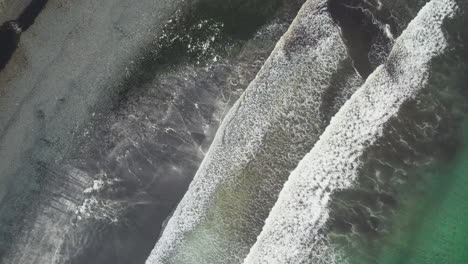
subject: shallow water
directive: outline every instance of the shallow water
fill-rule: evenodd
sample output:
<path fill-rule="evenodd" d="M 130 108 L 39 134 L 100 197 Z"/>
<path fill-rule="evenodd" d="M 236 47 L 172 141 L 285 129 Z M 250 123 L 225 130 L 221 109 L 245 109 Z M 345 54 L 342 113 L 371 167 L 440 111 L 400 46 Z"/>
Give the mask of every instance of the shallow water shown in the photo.
<path fill-rule="evenodd" d="M 268 217 L 261 233 L 244 263 L 382 263 L 393 258 L 396 263 L 432 263 L 431 254 L 440 254 L 439 250 L 418 248 L 419 225 L 428 217 L 427 205 L 437 204 L 434 198 L 445 199 L 452 179 L 448 168 L 454 165 L 461 150 L 466 131 L 461 128 L 467 112 L 465 43 L 463 39 L 457 37 L 462 13 L 457 12 L 455 1 L 430 1 L 397 40 L 386 62 L 369 76 L 364 85 L 356 91 L 335 116 L 319 140 L 291 174 Z M 463 238 L 466 232 L 460 218 L 451 219 L 449 214 L 446 220 L 462 228 L 457 235 Z M 461 258 L 459 248 L 454 247 L 455 254 L 443 264 Z M 465 247 L 464 241 L 454 241 L 441 236 L 439 241 L 458 243 Z M 413 249 L 418 253 L 415 262 L 410 262 Z M 395 247 L 402 250 L 398 253 L 388 251 Z M 443 255 L 433 261 L 445 260 Z M 462 195 L 459 202 L 467 198 Z"/>
<path fill-rule="evenodd" d="M 466 220 L 468 213 L 468 206 L 466 202 L 468 198 L 468 162 L 468 121 L 465 119 L 462 134 L 462 146 L 452 161 L 441 165 L 440 168 L 422 172 L 429 178 L 425 188 L 419 197 L 403 198 L 408 200 L 396 217 L 392 233 L 383 242 L 383 246 L 380 253 L 374 263 L 390 264 L 405 263 L 411 264 L 422 263 L 465 263 L 468 259 L 468 253 L 466 249 L 468 233 L 468 224 Z M 358 263 L 368 263 L 366 262 L 354 262 Z"/>
<path fill-rule="evenodd" d="M 373 168 L 363 174 L 355 187 L 347 191 L 337 192 L 337 202 L 332 202 L 332 212 L 337 214 L 331 224 L 333 245 L 344 252 L 344 260 L 348 263 L 381 263 L 386 264 L 409 263 L 463 263 L 468 260 L 467 247 L 468 226 L 466 222 L 468 193 L 468 172 L 467 168 L 468 140 L 468 99 L 466 92 L 468 81 L 465 76 L 466 68 L 466 38 L 458 38 L 450 44 L 457 48 L 436 63 L 433 75 L 436 80 L 431 95 L 434 106 L 427 117 L 418 116 L 417 123 L 426 118 L 439 118 L 446 121 L 430 131 L 435 134 L 430 141 L 416 143 L 412 150 L 400 151 L 397 155 L 389 156 L 379 161 L 386 166 L 379 165 L 381 170 L 379 175 L 373 176 Z M 453 35 L 467 19 L 463 17 L 446 28 Z M 407 130 L 406 127 L 396 126 L 394 133 L 412 134 L 416 129 Z M 381 200 L 384 205 L 375 206 L 375 200 Z M 347 210 L 342 206 L 348 206 L 352 210 Z M 349 227 L 354 229 L 346 231 Z M 416 151 L 415 154 L 407 154 Z"/>
<path fill-rule="evenodd" d="M 277 41 L 287 29 L 304 1 L 233 0 L 225 2 L 214 0 L 187 1 L 183 4 L 161 1 L 161 9 L 151 1 L 120 4 L 102 1 L 102 7 L 86 1 L 75 3 L 59 0 L 35 1 L 19 18 L 26 30 L 21 39 L 4 26 L 0 32 L 11 37 L 6 55 L 0 54 L 1 113 L 0 159 L 0 262 L 7 264 L 94 263 L 98 264 L 169 263 L 241 263 L 262 230 L 268 230 L 264 223 L 285 181 L 306 153 L 312 149 L 331 118 L 376 67 L 386 61 L 396 40 L 426 1 L 384 0 L 322 0 L 317 8 L 305 8 L 281 42 Z M 466 20 L 454 22 L 445 32 L 454 41 L 447 58 L 435 61 L 436 67 L 413 77 L 429 76 L 434 82 L 431 89 L 403 107 L 374 147 L 351 150 L 354 154 L 365 149 L 358 177 L 351 187 L 333 192 L 326 208 L 329 218 L 320 218 L 324 227 L 304 240 L 317 235 L 318 241 L 309 262 L 364 264 L 436 264 L 467 263 L 468 211 L 468 110 L 466 70 Z M 294 253 L 295 244 L 275 245 L 285 237 L 271 228 L 273 236 L 266 238 L 269 250 L 259 261 L 263 263 L 276 263 L 273 255 L 279 252 Z M 181 213 L 177 211 L 151 257 L 147 258 L 200 165 L 203 184 L 192 183 Z M 387 84 L 406 74 L 395 67 L 402 58 L 395 55 L 386 67 L 391 76 Z M 308 224 L 315 211 L 307 209 L 287 230 Z M 219 125 L 239 97 L 238 101 L 222 128 L 209 158 L 205 159 Z M 335 183 L 324 178 L 315 188 L 326 194 Z M 325 159 L 336 152 L 332 150 L 315 155 L 327 165 L 336 161 Z M 355 168 L 352 164 L 342 169 L 343 175 Z M 352 135 L 355 127 L 342 124 L 344 128 Z M 294 238 L 304 237 L 305 232 L 291 233 Z M 382 98 L 390 95 L 382 90 Z M 374 116 L 364 111 L 364 117 Z"/>
<path fill-rule="evenodd" d="M 41 263 L 143 263 L 157 239 L 162 225 L 186 190 L 208 147 L 220 121 L 254 76 L 293 17 L 301 2 L 289 3 L 255 1 L 251 3 L 262 7 L 258 14 L 232 1 L 230 13 L 226 13 L 226 6 L 219 6 L 209 1 L 201 1 L 202 5 L 185 6 L 170 16 L 161 34 L 147 36 L 153 41 L 137 50 L 123 66 L 125 74 L 114 77 L 115 81 L 110 94 L 102 93 L 103 104 L 89 108 L 89 121 L 77 131 L 73 145 L 63 160 L 51 162 L 43 157 L 34 168 L 42 175 L 35 182 L 27 177 L 16 179 L 9 185 L 9 195 L 2 205 L 3 213 L 1 230 L 5 233 L 0 250 L 7 250 L 3 262 Z M 57 144 L 45 136 L 38 144 L 45 148 Z M 37 111 L 38 119 L 48 121 L 48 113 Z M 66 107 L 69 97 L 56 99 Z M 33 186 L 31 191 L 23 181 Z M 31 200 L 35 201 L 34 206 L 28 207 Z"/>

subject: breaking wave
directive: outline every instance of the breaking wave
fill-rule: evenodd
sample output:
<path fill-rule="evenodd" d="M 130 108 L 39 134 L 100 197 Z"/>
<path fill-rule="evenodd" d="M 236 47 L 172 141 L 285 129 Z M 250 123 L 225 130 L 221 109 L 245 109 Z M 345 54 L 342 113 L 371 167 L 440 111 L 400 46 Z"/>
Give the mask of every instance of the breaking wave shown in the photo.
<path fill-rule="evenodd" d="M 325 128 L 332 116 L 362 82 L 362 78 L 353 67 L 353 62 L 348 55 L 346 46 L 341 37 L 339 29 L 326 9 L 327 1 L 309 2 L 304 5 L 288 31 L 282 38 L 257 76 L 227 115 L 218 131 L 214 140 L 189 189 L 168 223 L 162 236 L 146 263 L 238 263 L 244 258 L 259 232 L 261 226 L 290 172 L 301 158 L 309 151 Z"/>
<path fill-rule="evenodd" d="M 426 5 L 397 40 L 386 63 L 369 76 L 365 83 L 340 110 L 334 118 L 310 153 L 305 156 L 290 176 L 269 216 L 261 233 L 244 262 L 249 264 L 258 263 L 335 263 L 343 261 L 336 250 L 328 245 L 326 230 L 330 215 L 329 206 L 333 193 L 353 186 L 362 171 L 363 165 L 368 159 L 368 150 L 376 145 L 380 138 L 389 137 L 396 122 L 402 119 L 409 119 L 422 110 L 427 91 L 431 86 L 431 71 L 437 58 L 447 52 L 448 44 L 444 29 L 445 21 L 457 13 L 456 2 L 449 0 L 434 0 Z M 413 120 L 406 123 L 417 131 L 424 122 Z M 413 112 L 401 110 L 411 104 L 417 104 Z M 419 143 L 405 142 L 410 149 Z"/>

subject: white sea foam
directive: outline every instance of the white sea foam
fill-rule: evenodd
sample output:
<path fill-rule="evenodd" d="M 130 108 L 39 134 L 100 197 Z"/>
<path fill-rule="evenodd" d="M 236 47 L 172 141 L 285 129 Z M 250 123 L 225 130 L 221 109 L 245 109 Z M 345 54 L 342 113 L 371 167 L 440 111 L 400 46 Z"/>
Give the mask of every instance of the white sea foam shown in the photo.
<path fill-rule="evenodd" d="M 214 212 L 216 221 L 213 225 L 207 224 L 206 215 L 220 197 L 216 195 L 229 184 L 241 192 L 246 184 L 239 179 L 249 173 L 249 177 L 260 180 L 253 183 L 272 191 L 268 193 L 275 198 L 289 172 L 289 165 L 292 169 L 318 139 L 329 120 L 329 113 L 322 113 L 322 107 L 334 113 L 350 95 L 363 81 L 353 69 L 339 30 L 326 10 L 326 0 L 314 1 L 310 0 L 306 2 L 286 34 L 281 39 L 257 76 L 226 116 L 216 135 L 214 141 L 187 192 L 169 221 L 162 236 L 153 250 L 146 263 L 150 264 L 161 263 L 239 263 L 244 258 L 253 242 L 244 236 L 247 232 L 254 240 L 258 232 L 245 227 L 252 212 L 247 208 L 261 206 L 271 208 L 268 204 L 262 203 L 266 198 L 256 193 L 249 193 L 247 199 L 241 194 L 233 194 L 229 204 L 247 204 L 251 206 L 234 206 L 230 208 L 223 207 L 223 212 Z M 350 67 L 340 75 L 341 83 L 333 87 L 331 83 L 336 74 L 343 70 L 344 64 Z M 233 225 L 249 230 L 228 230 L 230 234 L 235 233 L 235 238 L 228 236 L 225 226 Z M 334 102 L 324 102 L 330 89 L 338 95 Z M 251 163 L 255 163 L 253 171 L 245 172 Z M 274 133 L 281 134 L 272 140 L 271 138 Z M 224 215 L 236 215 L 235 220 Z M 263 222 L 263 218 L 257 220 L 259 226 Z M 194 235 L 187 237 L 192 232 L 199 232 Z M 270 158 L 259 159 L 259 156 Z"/>
<path fill-rule="evenodd" d="M 246 264 L 269 263 L 267 264 L 333 263 L 336 257 L 326 245 L 321 230 L 328 217 L 327 207 L 331 194 L 338 189 L 350 188 L 356 178 L 361 156 L 366 148 L 371 145 L 382 135 L 384 126 L 389 119 L 398 115 L 398 111 L 403 103 L 416 96 L 418 92 L 427 87 L 433 59 L 447 50 L 448 44 L 444 34 L 443 23 L 445 19 L 456 13 L 457 7 L 454 0 L 432 0 L 419 13 L 397 40 L 386 64 L 378 68 L 368 78 L 366 82 L 339 111 L 310 153 L 306 155 L 293 172 L 281 192 L 278 200 L 265 223 L 263 230 L 244 262 Z"/>

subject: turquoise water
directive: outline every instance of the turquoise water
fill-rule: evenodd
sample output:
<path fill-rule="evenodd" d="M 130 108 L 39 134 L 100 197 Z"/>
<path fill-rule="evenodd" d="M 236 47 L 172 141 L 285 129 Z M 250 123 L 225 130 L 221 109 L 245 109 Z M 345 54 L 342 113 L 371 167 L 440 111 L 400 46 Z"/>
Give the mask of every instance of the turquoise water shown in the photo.
<path fill-rule="evenodd" d="M 406 205 L 403 211 L 395 224 L 394 232 L 385 240 L 385 244 L 375 263 L 386 264 L 397 264 L 404 263 L 411 264 L 432 263 L 437 264 L 468 263 L 468 222 L 465 218 L 468 214 L 468 119 L 465 119 L 463 130 L 463 146 L 453 161 L 448 164 L 445 168 L 427 172 L 429 181 L 423 194 Z M 419 191 L 416 187 L 414 191 Z M 415 195 L 412 193 L 407 196 Z"/>
<path fill-rule="evenodd" d="M 467 85 L 466 76 L 461 76 L 466 70 L 466 52 L 462 51 L 453 57 L 454 53 L 436 63 L 432 75 L 433 87 L 425 94 L 419 95 L 417 100 L 406 105 L 399 114 L 399 119 L 392 122 L 378 146 L 369 150 L 357 184 L 354 188 L 336 194 L 337 201 L 332 203 L 331 214 L 334 218 L 330 225 L 332 245 L 343 255 L 343 263 L 360 264 L 464 264 L 468 263 L 468 187 L 468 103 L 466 91 Z M 454 23 L 456 29 L 461 26 Z"/>
<path fill-rule="evenodd" d="M 394 122 L 389 128 L 394 130 L 394 137 L 390 131 L 382 140 L 381 146 L 369 152 L 358 183 L 352 190 L 342 191 L 336 195 L 338 202 L 332 203 L 332 213 L 336 221 L 331 223 L 331 242 L 344 256 L 344 263 L 361 264 L 461 264 L 468 263 L 468 200 L 468 127 L 467 100 L 464 90 L 467 81 L 456 77 L 445 85 L 437 81 L 451 75 L 439 68 L 434 75 L 437 84 L 426 95 L 420 95 L 420 99 L 405 106 L 401 111 L 399 120 Z M 424 130 L 421 124 L 428 125 Z"/>
<path fill-rule="evenodd" d="M 405 190 L 401 190 L 396 202 L 398 204 L 393 214 L 387 215 L 387 221 L 383 224 L 384 228 L 379 234 L 365 236 L 353 234 L 345 243 L 338 239 L 336 244 L 344 248 L 344 263 L 361 264 L 461 264 L 468 263 L 468 222 L 466 218 L 468 213 L 468 120 L 466 117 L 459 132 L 460 147 L 454 157 L 444 163 L 437 163 L 432 166 L 413 171 L 407 176 L 416 178 L 419 182 L 412 182 L 406 185 Z"/>

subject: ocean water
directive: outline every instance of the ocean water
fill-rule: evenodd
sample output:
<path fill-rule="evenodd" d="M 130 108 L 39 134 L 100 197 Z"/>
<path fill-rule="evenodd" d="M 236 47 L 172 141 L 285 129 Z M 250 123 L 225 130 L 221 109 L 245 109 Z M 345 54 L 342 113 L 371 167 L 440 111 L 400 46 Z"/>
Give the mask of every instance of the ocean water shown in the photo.
<path fill-rule="evenodd" d="M 440 143 L 446 146 L 437 146 L 430 151 L 438 152 L 441 148 L 446 148 L 442 155 L 411 168 L 391 179 L 389 183 L 375 186 L 379 190 L 369 190 L 369 184 L 364 181 L 353 190 L 345 191 L 337 194 L 338 200 L 355 210 L 354 214 L 347 211 L 345 218 L 359 230 L 349 232 L 345 240 L 342 233 L 338 232 L 332 235 L 331 244 L 342 250 L 344 263 L 370 263 L 389 264 L 406 263 L 410 264 L 423 263 L 465 263 L 468 259 L 468 255 L 466 250 L 468 231 L 466 216 L 468 212 L 467 202 L 468 196 L 468 169 L 467 164 L 468 156 L 468 124 L 465 107 L 464 113 L 460 115 L 448 138 L 444 138 Z M 389 195 L 380 200 L 387 202 L 384 210 L 375 209 L 367 199 L 380 199 L 376 193 Z M 460 104 L 466 104 L 466 97 L 461 96 L 455 99 Z M 338 201 L 334 203 L 336 212 L 343 209 L 336 205 Z M 331 227 L 336 230 L 340 228 Z"/>
<path fill-rule="evenodd" d="M 338 193 L 338 201 L 334 204 L 336 213 L 344 208 L 337 203 L 342 203 L 356 210 L 352 213 L 348 209 L 344 216 L 359 229 L 360 221 L 367 218 L 367 222 L 361 222 L 362 231 L 351 231 L 345 240 L 342 234 L 334 236 L 337 248 L 343 249 L 345 263 L 378 263 L 386 264 L 409 263 L 464 263 L 468 261 L 467 245 L 468 229 L 466 218 L 468 211 L 468 166 L 468 99 L 466 91 L 468 86 L 466 49 L 468 42 L 465 34 L 457 34 L 466 22 L 466 15 L 461 15 L 446 26 L 448 36 L 459 35 L 455 39 L 449 37 L 453 50 L 437 61 L 432 77 L 437 80 L 431 90 L 430 97 L 437 98 L 432 104 L 440 106 L 439 110 L 433 109 L 432 114 L 446 120 L 435 132 L 435 137 L 425 143 L 426 147 L 419 148 L 420 158 L 412 159 L 401 151 L 398 155 L 408 158 L 409 166 L 399 166 L 400 171 L 393 171 L 393 175 L 386 179 L 387 183 L 380 184 L 370 183 L 369 179 L 360 181 L 352 190 Z M 384 210 L 379 210 L 369 199 L 380 199 L 376 193 L 386 194 Z M 399 157 L 388 156 L 387 164 L 391 166 Z M 397 127 L 396 133 L 407 133 L 403 127 Z M 458 2 L 462 8 L 466 3 Z M 374 181 L 375 177 L 369 176 Z"/>
<path fill-rule="evenodd" d="M 334 24 L 331 16 L 320 11 L 326 7 L 326 1 L 308 1 L 303 7 L 287 32 L 278 43 L 267 61 L 246 90 L 224 119 L 206 156 L 188 190 L 166 227 L 147 263 L 239 263 L 245 257 L 260 231 L 264 221 L 289 173 L 300 159 L 314 144 L 332 116 L 362 82 L 362 77 L 352 68 L 352 61 L 347 54 L 346 46 L 340 37 L 340 31 Z"/>
<path fill-rule="evenodd" d="M 467 176 L 467 157 L 468 123 L 465 116 L 457 132 L 457 140 L 458 146 L 455 154 L 449 159 L 419 170 L 411 171 L 407 176 L 418 178 L 405 188 L 407 190 L 400 189 L 401 194 L 396 196 L 397 207 L 391 216 L 391 220 L 383 225 L 387 229 L 384 233 L 373 237 L 369 235 L 365 240 L 358 236 L 349 239 L 346 244 L 337 242 L 336 246 L 345 247 L 344 263 L 368 263 L 391 264 L 406 263 L 410 264 L 425 263 L 465 263 L 468 259 L 468 254 L 466 250 L 466 238 L 468 234 L 468 226 L 465 219 L 468 212 L 468 208 L 466 203 L 468 183 Z"/>
<path fill-rule="evenodd" d="M 74 128 L 74 142 L 70 145 L 46 139 L 48 134 L 34 145 L 40 152 L 25 163 L 33 166 L 32 172 L 13 179 L 9 185 L 1 186 L 8 191 L 7 199 L 2 200 L 0 256 L 3 263 L 143 263 L 153 246 L 166 219 L 183 195 L 204 156 L 223 117 L 258 71 L 300 7 L 301 1 L 233 1 L 227 5 L 212 1 L 196 1 L 182 5 L 160 25 L 149 25 L 150 29 L 161 25 L 162 32 L 144 31 L 145 40 L 122 65 L 111 65 L 124 73 L 112 76 L 114 83 L 105 85 L 108 90 L 93 94 L 102 101 L 86 110 L 89 118 L 83 126 Z M 59 104 L 62 110 L 77 106 L 70 103 L 75 96 L 71 93 L 63 98 L 59 96 L 53 104 Z M 37 117 L 47 125 L 48 120 L 57 121 L 45 110 L 37 110 Z M 64 153 L 60 160 L 54 155 L 47 156 L 39 154 L 55 147 Z M 130 20 L 142 23 L 151 23 L 144 18 Z M 69 82 L 75 87 L 82 83 Z M 96 17 L 91 12 L 84 16 Z M 67 50 L 64 54 L 73 57 Z M 11 70 L 11 63 L 5 70 Z M 96 36 L 88 36 L 92 41 Z M 25 106 L 32 104 L 26 100 Z"/>
<path fill-rule="evenodd" d="M 463 135 L 460 148 L 454 159 L 444 164 L 439 165 L 438 168 L 423 172 L 428 179 L 424 191 L 415 190 L 419 194 L 417 198 L 410 194 L 402 199 L 408 200 L 396 217 L 392 233 L 382 241 L 383 245 L 375 260 L 370 262 L 365 261 L 356 263 L 376 263 L 389 264 L 406 263 L 410 264 L 425 263 L 466 263 L 468 259 L 467 247 L 468 225 L 466 218 L 468 211 L 468 206 L 466 202 L 468 197 L 468 163 L 468 121 L 464 120 L 462 131 Z"/>
<path fill-rule="evenodd" d="M 466 105 L 466 61 L 463 37 L 457 38 L 463 15 L 456 1 L 430 1 L 418 14 L 396 41 L 386 62 L 375 70 L 337 113 L 310 152 L 300 162 L 291 174 L 268 217 L 262 230 L 244 263 L 454 263 L 465 261 L 466 233 L 463 221 L 463 201 L 467 199 L 466 192 L 459 190 L 451 191 L 452 181 L 465 178 L 464 166 Z M 443 217 L 444 207 L 437 208 L 437 204 L 451 196 L 456 197 L 455 206 L 461 206 L 456 215 Z M 434 215 L 429 212 L 434 208 L 441 215 Z M 454 234 L 448 235 L 447 229 Z"/>
<path fill-rule="evenodd" d="M 211 264 L 468 264 L 468 109 L 467 0 L 228 0 L 160 1 L 160 6 L 148 0 L 123 5 L 104 0 L 101 7 L 88 0 L 82 2 L 36 1 L 18 19 L 25 27 L 20 39 L 8 22 L 0 28 L 0 35 L 11 38 L 0 55 L 0 109 L 18 113 L 18 117 L 1 113 L 0 156 L 17 163 L 0 168 L 0 264 L 44 264 Z M 44 73 L 31 82 L 37 91 L 27 95 L 20 105 L 12 106 L 37 72 L 51 49 L 59 53 Z M 47 43 L 46 51 L 33 49 L 41 43 Z M 113 54 L 120 45 L 130 51 Z M 69 17 L 81 22 L 68 27 Z M 59 40 L 49 41 L 52 30 Z M 88 19 L 98 26 L 89 29 Z"/>

